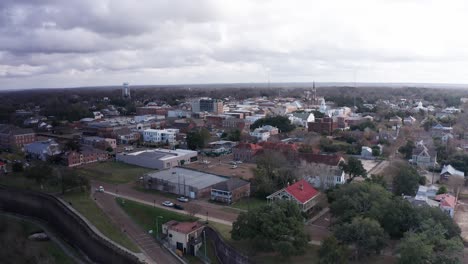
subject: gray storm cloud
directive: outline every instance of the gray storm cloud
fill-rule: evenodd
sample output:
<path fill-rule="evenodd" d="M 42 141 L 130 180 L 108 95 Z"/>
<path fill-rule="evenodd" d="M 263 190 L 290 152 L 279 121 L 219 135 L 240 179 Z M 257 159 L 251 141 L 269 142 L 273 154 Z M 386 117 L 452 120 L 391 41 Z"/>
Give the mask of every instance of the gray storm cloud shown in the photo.
<path fill-rule="evenodd" d="M 272 81 L 350 81 L 356 73 L 359 81 L 384 82 L 468 82 L 468 38 L 462 33 L 468 21 L 465 15 L 468 9 L 464 1 L 455 0 L 449 5 L 443 1 L 337 0 L 324 1 L 314 0 L 283 1 L 249 0 L 230 1 L 152 0 L 137 1 L 125 0 L 42 0 L 2 0 L 0 4 L 0 88 L 55 87 L 116 84 L 126 81 L 136 84 L 235 82 L 265 82 L 268 74 Z"/>

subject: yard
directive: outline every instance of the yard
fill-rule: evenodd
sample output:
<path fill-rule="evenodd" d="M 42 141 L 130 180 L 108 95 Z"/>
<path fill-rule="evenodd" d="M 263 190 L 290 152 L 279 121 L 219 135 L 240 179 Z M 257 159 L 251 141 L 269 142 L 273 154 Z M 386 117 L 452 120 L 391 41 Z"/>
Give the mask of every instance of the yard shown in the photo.
<path fill-rule="evenodd" d="M 123 163 L 109 161 L 107 162 L 101 162 L 89 164 L 77 168 L 78 173 L 87 177 L 92 180 L 97 180 L 113 184 L 117 184 L 126 183 L 130 182 L 135 181 L 140 177 L 149 172 L 154 170 L 137 166 L 130 165 Z"/>
<path fill-rule="evenodd" d="M 267 204 L 267 199 L 262 199 L 254 197 L 251 197 L 247 198 L 243 198 L 240 200 L 231 205 L 233 207 L 239 209 L 246 210 L 253 209 L 257 209 L 262 206 Z"/>
<path fill-rule="evenodd" d="M 71 203 L 73 208 L 79 212 L 87 219 L 102 233 L 113 241 L 134 252 L 138 252 L 140 251 L 136 245 L 123 233 L 118 229 L 104 213 L 91 199 L 87 193 L 68 193 L 62 198 L 66 201 Z"/>

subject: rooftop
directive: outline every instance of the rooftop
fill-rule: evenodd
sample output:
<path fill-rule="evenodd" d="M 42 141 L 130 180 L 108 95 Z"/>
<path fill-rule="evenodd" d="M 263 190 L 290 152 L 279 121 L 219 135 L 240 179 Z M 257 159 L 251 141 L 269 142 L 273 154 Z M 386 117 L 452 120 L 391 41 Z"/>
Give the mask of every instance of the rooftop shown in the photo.
<path fill-rule="evenodd" d="M 292 195 L 296 199 L 302 203 L 304 203 L 308 201 L 318 195 L 319 193 L 311 184 L 306 181 L 306 180 L 303 179 L 285 188 L 285 191 Z"/>
<path fill-rule="evenodd" d="M 215 189 L 225 191 L 232 191 L 240 187 L 250 184 L 249 182 L 236 178 L 230 178 L 229 180 L 215 184 L 216 185 L 212 186 L 212 189 Z"/>
<path fill-rule="evenodd" d="M 203 189 L 213 185 L 227 180 L 228 179 L 216 175 L 183 168 L 179 167 L 175 167 L 167 170 L 157 171 L 151 172 L 145 175 L 150 177 L 169 182 L 179 184 L 183 184 L 194 187 L 198 189 Z"/>
<path fill-rule="evenodd" d="M 181 233 L 188 234 L 197 230 L 204 227 L 204 225 L 198 222 L 180 222 L 173 220 L 171 220 L 165 224 L 168 228 L 168 229 Z"/>

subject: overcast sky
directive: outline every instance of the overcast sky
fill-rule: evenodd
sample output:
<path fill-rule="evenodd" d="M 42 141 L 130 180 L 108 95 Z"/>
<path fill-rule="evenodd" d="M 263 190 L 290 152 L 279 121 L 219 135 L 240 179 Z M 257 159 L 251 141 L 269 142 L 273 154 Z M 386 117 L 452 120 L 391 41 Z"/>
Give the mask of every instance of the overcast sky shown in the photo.
<path fill-rule="evenodd" d="M 102 85 L 119 85 L 125 81 L 135 85 L 146 84 L 216 83 L 247 82 L 266 82 L 269 75 L 272 82 L 305 82 L 309 81 L 330 82 L 401 82 L 468 83 L 468 0 L 436 0 L 306 0 L 302 1 L 234 0 L 59 0 L 0 0 L 0 88 L 67 87 Z"/>

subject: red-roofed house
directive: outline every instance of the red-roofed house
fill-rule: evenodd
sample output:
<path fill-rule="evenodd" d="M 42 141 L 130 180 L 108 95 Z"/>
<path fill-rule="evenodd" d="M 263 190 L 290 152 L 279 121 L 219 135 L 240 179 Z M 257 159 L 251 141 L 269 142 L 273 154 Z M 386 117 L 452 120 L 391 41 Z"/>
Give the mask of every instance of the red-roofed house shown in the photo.
<path fill-rule="evenodd" d="M 262 147 L 256 144 L 250 143 L 240 143 L 233 148 L 233 156 L 234 160 L 237 160 L 247 162 L 252 162 L 254 157 L 262 148 Z"/>
<path fill-rule="evenodd" d="M 299 181 L 270 195 L 266 198 L 271 202 L 277 200 L 284 200 L 295 201 L 299 206 L 302 212 L 307 212 L 313 208 L 317 204 L 319 195 L 320 197 L 320 192 L 317 190 L 309 183 L 303 179 Z"/>
<path fill-rule="evenodd" d="M 449 194 L 440 194 L 433 198 L 437 201 L 439 201 L 439 208 L 448 214 L 453 218 L 456 204 L 456 199 L 453 195 Z"/>
<path fill-rule="evenodd" d="M 162 225 L 162 232 L 165 236 L 171 246 L 171 247 L 175 248 L 185 254 L 195 255 L 200 248 L 202 244 L 202 240 L 201 238 L 204 227 L 204 225 L 199 222 L 180 222 L 172 220 Z"/>

